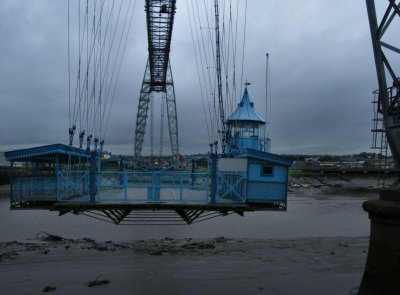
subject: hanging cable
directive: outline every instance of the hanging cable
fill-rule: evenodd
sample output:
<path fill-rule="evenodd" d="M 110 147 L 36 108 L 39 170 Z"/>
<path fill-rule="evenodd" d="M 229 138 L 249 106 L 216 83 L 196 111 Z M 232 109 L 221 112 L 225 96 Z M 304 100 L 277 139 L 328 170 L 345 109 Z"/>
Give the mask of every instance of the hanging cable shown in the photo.
<path fill-rule="evenodd" d="M 133 18 L 137 1 L 135 0 L 134 3 L 133 7 L 131 11 L 130 19 L 127 32 L 125 38 L 125 40 L 118 68 L 117 73 L 116 79 L 115 79 L 113 91 L 111 97 L 111 102 L 109 107 L 108 108 L 108 112 L 106 122 L 104 129 L 104 132 L 102 138 L 104 139 L 107 132 L 108 125 L 111 111 L 112 107 L 114 101 L 120 73 L 122 65 L 123 60 L 125 55 L 126 47 L 129 35 L 132 25 Z"/>
<path fill-rule="evenodd" d="M 73 87 L 71 83 L 71 4 L 68 0 L 68 90 L 69 103 L 68 110 L 69 115 L 70 137 L 75 125 L 79 126 L 79 145 L 82 149 L 84 139 L 86 139 L 86 148 L 91 149 L 92 142 L 95 149 L 103 147 L 111 109 L 115 96 L 118 79 L 133 18 L 136 0 L 132 6 L 132 0 L 126 1 L 86 0 L 82 4 L 80 0 L 75 4 L 79 5 L 77 10 L 78 62 L 76 68 L 76 81 Z M 75 94 L 70 90 L 75 87 Z M 114 3 L 118 3 L 118 9 Z"/>
<path fill-rule="evenodd" d="M 215 133 L 217 128 L 215 124 L 216 118 L 216 111 L 213 105 L 214 100 L 213 98 L 214 94 L 210 70 L 209 60 L 204 39 L 201 20 L 198 4 L 196 0 L 196 14 L 192 1 L 193 18 L 195 22 L 195 27 L 200 28 L 197 30 L 195 30 L 196 34 L 201 66 L 201 70 L 207 99 L 208 113 L 210 117 L 211 132 L 211 139 L 210 143 L 216 139 Z M 200 34 L 197 32 L 200 31 Z"/>
<path fill-rule="evenodd" d="M 68 0 L 68 96 L 69 114 L 69 125 L 70 129 L 72 127 L 71 122 L 71 67 L 70 48 L 70 0 Z"/>
<path fill-rule="evenodd" d="M 242 62 L 241 73 L 241 94 L 243 91 L 243 80 L 244 70 L 245 52 L 246 36 L 247 18 L 247 0 L 245 2 L 244 23 L 243 36 L 242 58 Z"/>
<path fill-rule="evenodd" d="M 189 23 L 192 40 L 193 49 L 195 58 L 196 67 L 198 78 L 199 85 L 201 98 L 203 109 L 205 120 L 208 138 L 209 142 L 213 141 L 212 140 L 210 132 L 210 129 L 206 109 L 204 96 L 202 83 L 199 68 L 199 61 L 195 44 L 193 30 L 191 15 L 190 14 L 188 5 L 186 6 L 189 19 Z"/>

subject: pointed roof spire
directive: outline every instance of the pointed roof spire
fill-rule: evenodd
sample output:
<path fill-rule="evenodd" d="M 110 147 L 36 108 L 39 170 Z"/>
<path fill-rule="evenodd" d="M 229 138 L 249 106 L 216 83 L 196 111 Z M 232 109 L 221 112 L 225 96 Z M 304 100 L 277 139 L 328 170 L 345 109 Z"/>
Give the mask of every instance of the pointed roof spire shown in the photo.
<path fill-rule="evenodd" d="M 227 122 L 227 123 L 240 121 L 257 122 L 261 124 L 265 124 L 265 120 L 258 114 L 254 108 L 254 104 L 250 100 L 247 88 L 247 86 L 251 84 L 246 81 L 245 86 L 246 86 L 244 92 L 242 99 L 238 105 L 237 109 L 228 117 Z"/>

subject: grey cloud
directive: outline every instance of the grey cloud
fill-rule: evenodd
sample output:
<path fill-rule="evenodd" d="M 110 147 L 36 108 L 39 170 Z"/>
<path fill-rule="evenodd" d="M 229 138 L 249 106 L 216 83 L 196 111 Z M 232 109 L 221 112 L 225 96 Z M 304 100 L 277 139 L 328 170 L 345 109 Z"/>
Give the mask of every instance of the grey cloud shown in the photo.
<path fill-rule="evenodd" d="M 349 153 L 369 150 L 371 138 L 370 130 L 372 114 L 371 93 L 377 86 L 366 11 L 363 1 L 249 1 L 248 28 L 246 38 L 245 76 L 252 84 L 249 89 L 251 97 L 260 113 L 265 114 L 265 53 L 270 52 L 272 108 L 271 134 L 273 151 L 280 153 Z M 0 5 L 0 150 L 21 144 L 43 144 L 67 141 L 68 117 L 68 98 L 66 1 L 3 1 Z M 179 118 L 181 153 L 208 151 L 208 142 L 193 56 L 184 3 L 178 0 L 177 20 L 173 36 L 171 59 L 177 96 Z M 111 117 L 107 141 L 117 152 L 132 153 L 134 126 L 139 92 L 147 57 L 147 39 L 144 13 L 141 4 L 138 0 L 135 20 L 119 82 L 119 86 Z"/>

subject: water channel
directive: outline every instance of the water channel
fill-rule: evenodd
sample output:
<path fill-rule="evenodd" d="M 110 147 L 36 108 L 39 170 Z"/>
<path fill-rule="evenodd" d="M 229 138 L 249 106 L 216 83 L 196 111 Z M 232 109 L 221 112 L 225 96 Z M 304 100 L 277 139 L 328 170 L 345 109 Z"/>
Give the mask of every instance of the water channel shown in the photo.
<path fill-rule="evenodd" d="M 244 217 L 235 214 L 225 217 L 220 217 L 192 225 L 169 226 L 119 226 L 88 218 L 84 216 L 68 214 L 59 217 L 57 212 L 51 212 L 44 210 L 10 210 L 8 198 L 0 198 L 0 242 L 16 240 L 23 240 L 35 238 L 38 233 L 43 231 L 69 238 L 91 238 L 102 241 L 110 240 L 119 241 L 153 239 L 161 239 L 167 237 L 178 239 L 185 238 L 203 239 L 216 237 L 262 239 L 285 239 L 315 237 L 329 237 L 340 236 L 344 237 L 369 236 L 369 221 L 367 213 L 362 209 L 362 204 L 367 198 L 360 197 L 338 196 L 321 197 L 298 195 L 291 193 L 288 198 L 288 212 L 246 212 Z"/>

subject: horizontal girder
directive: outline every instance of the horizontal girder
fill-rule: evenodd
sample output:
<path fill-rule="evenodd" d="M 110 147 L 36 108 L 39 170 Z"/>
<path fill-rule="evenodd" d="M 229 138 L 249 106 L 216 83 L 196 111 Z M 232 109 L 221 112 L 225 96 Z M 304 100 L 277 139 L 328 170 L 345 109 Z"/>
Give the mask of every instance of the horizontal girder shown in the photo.
<path fill-rule="evenodd" d="M 174 17 L 176 9 L 176 0 L 146 0 L 146 12 L 148 41 L 149 61 L 150 73 L 150 83 L 151 91 L 165 92 L 168 66 L 171 40 Z"/>

